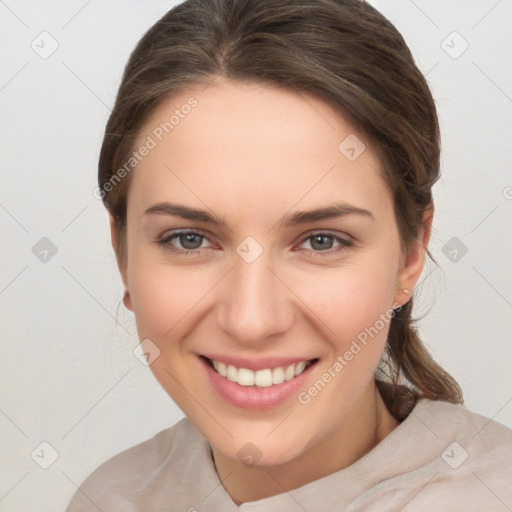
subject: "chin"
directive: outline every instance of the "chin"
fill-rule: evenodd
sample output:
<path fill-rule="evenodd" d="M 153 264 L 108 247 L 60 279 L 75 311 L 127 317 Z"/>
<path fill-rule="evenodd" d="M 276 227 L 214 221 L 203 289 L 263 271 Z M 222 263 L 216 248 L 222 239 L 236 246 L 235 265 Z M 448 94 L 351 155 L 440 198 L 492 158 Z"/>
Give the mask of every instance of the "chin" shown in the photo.
<path fill-rule="evenodd" d="M 328 435 L 328 432 L 318 432 L 318 424 L 315 428 L 308 428 L 307 424 L 297 423 L 298 418 L 294 418 L 294 413 L 283 415 L 280 420 L 266 423 L 259 422 L 255 425 L 254 421 L 239 422 L 235 425 L 225 423 L 226 428 L 233 437 L 224 434 L 219 436 L 217 432 L 213 433 L 207 429 L 203 434 L 212 446 L 226 458 L 243 464 L 248 467 L 257 466 L 261 467 L 268 466 L 277 466 L 289 463 L 306 453 L 315 445 L 319 435 Z"/>

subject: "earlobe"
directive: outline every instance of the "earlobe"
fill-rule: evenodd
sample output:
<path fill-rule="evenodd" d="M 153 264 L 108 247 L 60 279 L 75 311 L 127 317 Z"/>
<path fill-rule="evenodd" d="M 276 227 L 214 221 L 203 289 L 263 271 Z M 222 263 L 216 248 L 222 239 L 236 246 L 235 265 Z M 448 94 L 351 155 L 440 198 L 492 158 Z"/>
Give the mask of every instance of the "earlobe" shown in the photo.
<path fill-rule="evenodd" d="M 416 241 L 409 245 L 403 265 L 399 272 L 396 286 L 395 297 L 395 302 L 402 305 L 408 302 L 412 296 L 412 292 L 420 276 L 422 271 L 431 233 L 433 217 L 433 207 L 431 204 L 424 212 L 422 224 Z"/>
<path fill-rule="evenodd" d="M 126 266 L 122 263 L 123 259 L 121 256 L 121 250 L 120 243 L 119 230 L 116 222 L 112 214 L 109 212 L 109 219 L 111 235 L 111 241 L 112 247 L 116 256 L 118 266 L 125 289 L 123 300 L 124 305 L 130 310 L 133 311 L 132 307 L 131 300 L 128 289 Z"/>
<path fill-rule="evenodd" d="M 133 312 L 133 306 L 132 304 L 130 295 L 128 290 L 125 289 L 124 295 L 123 298 L 123 303 L 127 309 Z"/>

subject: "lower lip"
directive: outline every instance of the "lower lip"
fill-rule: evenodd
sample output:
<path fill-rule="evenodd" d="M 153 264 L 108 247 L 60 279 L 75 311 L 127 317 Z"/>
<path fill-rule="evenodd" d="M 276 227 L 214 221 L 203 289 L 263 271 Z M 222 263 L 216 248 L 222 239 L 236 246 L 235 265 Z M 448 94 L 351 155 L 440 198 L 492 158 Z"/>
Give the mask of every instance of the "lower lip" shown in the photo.
<path fill-rule="evenodd" d="M 290 380 L 279 384 L 261 388 L 250 386 L 242 386 L 223 377 L 211 367 L 203 357 L 199 357 L 215 390 L 229 403 L 238 407 L 249 410 L 263 410 L 272 408 L 282 403 L 298 393 L 304 386 L 311 369 L 315 366 L 317 361 L 309 366 L 299 375 Z"/>

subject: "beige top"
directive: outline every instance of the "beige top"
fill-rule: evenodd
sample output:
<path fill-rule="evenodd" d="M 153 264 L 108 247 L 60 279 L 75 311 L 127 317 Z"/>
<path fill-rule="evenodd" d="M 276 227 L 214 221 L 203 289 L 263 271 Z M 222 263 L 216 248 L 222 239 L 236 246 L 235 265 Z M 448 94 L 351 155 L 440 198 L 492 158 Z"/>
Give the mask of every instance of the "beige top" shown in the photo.
<path fill-rule="evenodd" d="M 351 465 L 337 472 L 286 493 L 236 506 L 219 480 L 207 441 L 187 418 L 151 438 L 112 457 L 93 472 L 76 492 L 65 512 L 175 512 L 331 512 L 335 511 L 396 512 L 447 512 L 452 511 L 477 512 L 512 512 L 512 430 L 496 422 L 468 410 L 463 406 L 420 398 L 405 420 L 366 455 Z"/>

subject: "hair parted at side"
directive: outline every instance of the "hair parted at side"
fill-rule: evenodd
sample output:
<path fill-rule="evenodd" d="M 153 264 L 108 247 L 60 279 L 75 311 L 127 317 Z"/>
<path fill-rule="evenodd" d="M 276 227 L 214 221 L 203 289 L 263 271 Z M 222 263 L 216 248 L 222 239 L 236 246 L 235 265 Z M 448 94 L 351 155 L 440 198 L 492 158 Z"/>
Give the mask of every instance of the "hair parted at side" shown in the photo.
<path fill-rule="evenodd" d="M 126 66 L 113 110 L 108 121 L 100 154 L 98 178 L 103 202 L 116 221 L 119 233 L 119 262 L 124 266 L 126 255 L 126 202 L 130 178 L 129 174 L 106 193 L 106 185 L 120 167 L 129 159 L 142 126 L 163 100 L 191 85 L 210 82 L 215 78 L 265 83 L 318 97 L 337 109 L 366 137 L 380 157 L 384 178 L 393 194 L 395 214 L 403 248 L 419 236 L 425 210 L 432 206 L 432 187 L 439 177 L 440 155 L 440 137 L 436 107 L 426 80 L 415 64 L 412 55 L 403 38 L 391 22 L 363 0 L 186 0 L 169 11 L 145 33 L 132 53 Z M 411 298 L 392 318 L 386 348 L 385 372 L 392 383 L 406 383 L 411 391 L 411 400 L 418 396 L 462 404 L 462 392 L 456 381 L 435 362 L 423 344 L 413 324 Z"/>

